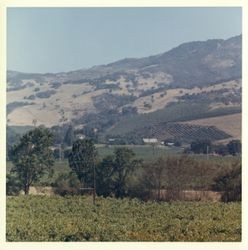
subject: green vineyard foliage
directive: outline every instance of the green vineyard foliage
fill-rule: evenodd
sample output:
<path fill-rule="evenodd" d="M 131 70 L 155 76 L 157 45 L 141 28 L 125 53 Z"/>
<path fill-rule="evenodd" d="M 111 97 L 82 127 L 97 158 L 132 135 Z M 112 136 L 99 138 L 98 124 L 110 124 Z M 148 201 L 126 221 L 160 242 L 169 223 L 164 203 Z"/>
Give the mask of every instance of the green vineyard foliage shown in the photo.
<path fill-rule="evenodd" d="M 165 202 L 158 203 L 154 202 L 142 202 L 136 199 L 125 199 L 105 198 L 97 197 L 95 207 L 92 203 L 92 197 L 88 196 L 70 196 L 62 197 L 56 196 L 52 197 L 34 196 L 7 197 L 7 215 L 6 240 L 9 241 L 188 241 L 241 241 L 241 203 L 180 202 L 167 203 Z"/>

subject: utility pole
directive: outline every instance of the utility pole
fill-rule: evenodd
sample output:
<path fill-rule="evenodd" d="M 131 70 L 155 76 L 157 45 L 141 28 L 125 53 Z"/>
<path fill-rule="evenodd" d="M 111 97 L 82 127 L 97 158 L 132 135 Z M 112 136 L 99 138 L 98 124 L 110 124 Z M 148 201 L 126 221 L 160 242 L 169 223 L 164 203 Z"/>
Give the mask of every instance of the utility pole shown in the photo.
<path fill-rule="evenodd" d="M 64 158 L 64 154 L 62 148 L 63 145 L 60 143 L 59 146 L 59 157 L 60 163 Z"/>
<path fill-rule="evenodd" d="M 207 144 L 207 162 L 209 159 L 209 146 Z"/>
<path fill-rule="evenodd" d="M 153 157 L 155 154 L 155 143 L 152 143 L 153 153 Z"/>
<path fill-rule="evenodd" d="M 95 205 L 96 191 L 96 176 L 95 167 L 95 163 L 93 163 L 93 205 Z"/>

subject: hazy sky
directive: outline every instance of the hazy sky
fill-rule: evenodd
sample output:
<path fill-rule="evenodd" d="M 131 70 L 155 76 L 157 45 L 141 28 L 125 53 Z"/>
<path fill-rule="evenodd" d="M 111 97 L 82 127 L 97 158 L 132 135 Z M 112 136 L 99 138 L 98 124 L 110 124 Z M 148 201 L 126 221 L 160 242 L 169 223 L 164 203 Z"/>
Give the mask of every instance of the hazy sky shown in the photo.
<path fill-rule="evenodd" d="M 91 67 L 91 66 L 110 63 L 117 60 L 129 57 L 143 57 L 164 52 L 184 42 L 217 38 L 225 39 L 241 34 L 241 8 L 229 8 L 224 8 L 8 8 L 7 13 L 7 69 L 12 70 L 41 73 L 50 72 L 59 72 Z"/>

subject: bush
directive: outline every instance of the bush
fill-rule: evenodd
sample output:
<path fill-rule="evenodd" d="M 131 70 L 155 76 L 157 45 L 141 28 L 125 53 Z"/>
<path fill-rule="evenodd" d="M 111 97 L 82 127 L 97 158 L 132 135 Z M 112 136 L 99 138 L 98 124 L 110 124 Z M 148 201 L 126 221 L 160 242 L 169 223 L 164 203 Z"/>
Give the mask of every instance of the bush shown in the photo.
<path fill-rule="evenodd" d="M 229 154 L 228 149 L 226 145 L 214 145 L 214 152 L 220 155 L 224 156 Z"/>
<path fill-rule="evenodd" d="M 144 107 L 150 109 L 152 108 L 152 105 L 149 103 L 145 103 L 144 101 Z"/>
<path fill-rule="evenodd" d="M 204 154 L 211 153 L 212 151 L 212 145 L 211 141 L 207 140 L 196 140 L 198 141 L 193 141 L 190 146 L 192 152 L 196 153 L 197 154 L 203 153 Z"/>
<path fill-rule="evenodd" d="M 130 115 L 137 114 L 137 107 L 127 106 L 125 107 L 123 107 L 122 110 L 122 114 L 125 115 Z"/>
<path fill-rule="evenodd" d="M 52 88 L 57 89 L 62 85 L 60 82 L 53 82 L 48 85 L 51 85 Z"/>
<path fill-rule="evenodd" d="M 222 201 L 226 202 L 237 201 L 241 201 L 241 164 L 240 162 L 236 162 L 232 164 L 232 168 L 222 173 L 217 177 L 216 177 L 214 181 L 213 188 L 216 191 L 221 191 L 223 192 L 222 197 Z"/>
<path fill-rule="evenodd" d="M 236 155 L 241 153 L 241 141 L 239 140 L 233 140 L 231 141 L 227 144 L 228 152 L 233 155 Z"/>
<path fill-rule="evenodd" d="M 33 105 L 33 103 L 25 102 L 18 102 L 14 101 L 16 102 L 12 102 L 8 104 L 7 105 L 7 114 L 9 114 L 15 109 L 20 107 L 29 105 Z"/>
<path fill-rule="evenodd" d="M 78 195 L 81 193 L 80 186 L 81 188 L 80 182 L 75 174 L 71 172 L 72 173 L 66 174 L 60 174 L 53 185 L 55 187 L 56 187 L 55 193 L 61 195 L 61 196 L 70 195 Z"/>
<path fill-rule="evenodd" d="M 35 98 L 35 95 L 30 95 L 30 96 L 23 98 L 26 99 L 31 100 L 35 100 L 36 96 Z"/>
<path fill-rule="evenodd" d="M 6 179 L 6 194 L 9 195 L 18 195 L 22 188 L 21 184 L 19 180 L 16 175 L 11 174 L 7 174 Z"/>
<path fill-rule="evenodd" d="M 71 154 L 71 149 L 66 149 L 63 151 L 63 155 L 64 159 L 68 159 L 70 152 Z"/>
<path fill-rule="evenodd" d="M 51 98 L 49 97 L 53 95 L 57 92 L 54 90 L 46 90 L 48 91 L 40 92 L 36 93 L 36 97 L 41 98 Z"/>

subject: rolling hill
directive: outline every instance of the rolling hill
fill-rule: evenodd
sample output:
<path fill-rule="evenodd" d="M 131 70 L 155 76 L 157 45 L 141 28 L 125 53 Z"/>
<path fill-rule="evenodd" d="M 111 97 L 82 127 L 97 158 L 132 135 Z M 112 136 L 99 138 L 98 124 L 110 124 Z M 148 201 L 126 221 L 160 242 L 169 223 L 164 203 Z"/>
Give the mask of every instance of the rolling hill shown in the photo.
<path fill-rule="evenodd" d="M 95 66 L 91 68 L 67 72 L 41 74 L 7 71 L 7 126 L 32 126 L 35 119 L 38 125 L 44 125 L 48 127 L 62 127 L 72 123 L 74 128 L 87 136 L 94 136 L 104 142 L 107 138 L 120 136 L 133 137 L 138 137 L 156 136 L 162 139 L 166 136 L 165 130 L 171 129 L 171 123 L 179 128 L 182 121 L 195 126 L 194 131 L 203 130 L 199 133 L 203 135 L 207 125 L 215 130 L 217 136 L 212 138 L 215 140 L 237 138 L 237 130 L 233 135 L 231 130 L 226 129 L 224 124 L 220 127 L 214 127 L 216 120 L 207 124 L 199 124 L 192 121 L 207 117 L 216 117 L 241 113 L 242 69 L 241 64 L 242 36 L 237 36 L 226 40 L 218 39 L 203 41 L 196 41 L 183 44 L 167 52 L 143 58 L 128 58 L 105 65 Z M 152 127 L 156 128 L 159 134 L 150 133 Z M 167 136 L 177 137 L 176 131 L 175 131 Z M 228 126 L 236 120 L 228 119 Z M 187 141 L 191 139 L 190 135 L 185 137 Z"/>

